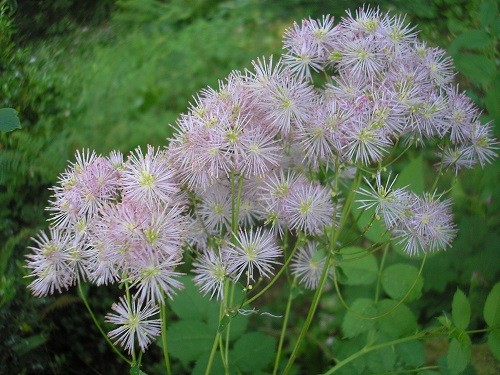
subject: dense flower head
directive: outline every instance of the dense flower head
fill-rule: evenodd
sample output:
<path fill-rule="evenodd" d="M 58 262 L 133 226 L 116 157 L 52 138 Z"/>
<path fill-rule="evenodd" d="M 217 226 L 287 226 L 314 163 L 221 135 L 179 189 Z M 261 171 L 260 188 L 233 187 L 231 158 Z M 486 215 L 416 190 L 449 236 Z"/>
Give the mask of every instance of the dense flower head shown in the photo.
<path fill-rule="evenodd" d="M 315 289 L 318 285 L 325 263 L 326 255 L 319 247 L 319 243 L 313 242 L 308 242 L 306 245 L 298 249 L 292 260 L 291 267 L 291 272 L 299 281 L 302 284 L 308 289 Z"/>
<path fill-rule="evenodd" d="M 160 335 L 161 331 L 161 319 L 149 319 L 158 314 L 159 310 L 158 306 L 153 305 L 149 303 L 145 304 L 138 300 L 130 301 L 121 296 L 119 303 L 114 303 L 111 308 L 116 313 L 108 313 L 104 321 L 118 325 L 118 327 L 107 334 L 116 343 L 124 347 L 129 354 L 133 354 L 137 343 L 143 353 L 155 337 Z"/>
<path fill-rule="evenodd" d="M 139 147 L 125 159 L 120 152 L 112 152 L 107 158 L 86 150 L 76 152 L 76 160 L 61 174 L 49 207 L 52 226 L 49 235 L 42 233 L 34 240 L 36 245 L 32 247 L 32 254 L 27 255 L 27 268 L 31 271 L 30 276 L 35 278 L 30 287 L 35 295 L 42 296 L 66 289 L 80 281 L 90 281 L 98 285 L 127 281 L 133 286 L 132 291 L 142 300 L 161 304 L 165 295 L 170 296 L 183 285 L 175 279 L 180 274 L 173 269 L 182 262 L 183 240 L 189 225 L 184 213 L 186 200 L 180 190 L 175 171 L 170 167 L 164 151 L 149 146 L 145 155 Z"/>

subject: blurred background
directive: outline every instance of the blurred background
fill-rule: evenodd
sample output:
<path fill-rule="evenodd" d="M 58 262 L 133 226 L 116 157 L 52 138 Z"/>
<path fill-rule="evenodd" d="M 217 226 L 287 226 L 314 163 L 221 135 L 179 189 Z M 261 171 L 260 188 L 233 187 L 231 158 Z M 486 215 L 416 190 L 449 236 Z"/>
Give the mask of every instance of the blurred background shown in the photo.
<path fill-rule="evenodd" d="M 256 57 L 280 54 L 283 30 L 304 18 L 331 14 L 338 18 L 364 4 L 380 6 L 381 10 L 407 14 L 407 20 L 418 27 L 420 38 L 430 45 L 445 48 L 454 59 L 460 85 L 483 111 L 483 122 L 495 121 L 495 135 L 499 138 L 500 80 L 498 75 L 500 22 L 497 1 L 465 0 L 396 0 L 392 1 L 324 0 L 100 0 L 0 0 L 0 108 L 13 107 L 19 112 L 22 129 L 9 133 L 0 133 L 0 374 L 116 374 L 129 372 L 102 340 L 74 291 L 41 299 L 33 298 L 26 289 L 28 282 L 23 265 L 31 238 L 38 230 L 46 228 L 44 208 L 50 194 L 49 190 L 77 149 L 90 148 L 104 154 L 115 148 L 125 153 L 138 146 L 167 144 L 175 120 L 201 88 L 215 85 L 233 69 L 244 70 Z M 457 286 L 467 293 L 472 302 L 482 306 L 487 293 L 499 278 L 500 214 L 499 161 L 485 168 L 461 173 L 461 180 L 453 189 L 455 220 L 460 230 L 452 250 L 433 256 L 424 269 L 425 295 L 413 306 L 423 325 L 448 308 Z M 115 298 L 104 290 L 95 288 L 88 293 L 97 313 L 105 313 Z M 498 363 L 492 365 L 485 346 L 479 339 L 475 344 L 475 354 L 489 358 L 467 370 L 479 374 L 498 369 Z M 321 349 L 311 344 L 306 353 L 320 369 L 323 362 Z M 161 357 L 158 349 L 148 354 L 146 373 L 156 373 L 153 364 Z M 473 310 L 473 323 L 479 328 L 481 312 Z M 427 346 L 429 361 L 433 361 L 433 348 Z M 432 165 L 432 155 L 424 155 L 424 161 Z M 323 333 L 315 332 L 320 341 Z"/>

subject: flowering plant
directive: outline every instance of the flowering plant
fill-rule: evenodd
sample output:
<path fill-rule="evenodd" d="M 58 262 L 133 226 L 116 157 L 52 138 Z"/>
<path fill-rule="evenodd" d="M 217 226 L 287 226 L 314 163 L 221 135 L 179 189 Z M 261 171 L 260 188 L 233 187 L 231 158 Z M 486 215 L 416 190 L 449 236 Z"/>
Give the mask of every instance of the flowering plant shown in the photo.
<path fill-rule="evenodd" d="M 441 49 L 428 47 L 417 39 L 416 33 L 402 17 L 385 14 L 374 8 L 363 8 L 335 23 L 332 17 L 304 20 L 284 32 L 284 55 L 279 59 L 256 59 L 251 70 L 231 73 L 216 89 L 206 88 L 197 95 L 188 112 L 179 116 L 176 135 L 165 149 L 138 148 L 126 157 L 117 150 L 105 157 L 88 150 L 77 152 L 75 161 L 61 174 L 48 208 L 50 215 L 50 234 L 40 233 L 25 264 L 33 280 L 29 287 L 38 298 L 76 285 L 98 328 L 105 333 L 86 300 L 81 284 L 119 285 L 124 293 L 104 320 L 118 327 L 110 331 L 107 339 L 117 353 L 138 372 L 144 351 L 160 335 L 167 371 L 171 373 L 167 332 L 167 299 L 175 306 L 176 295 L 187 282 L 195 284 L 201 293 L 220 302 L 212 346 L 206 352 L 205 374 L 220 360 L 224 373 L 262 370 L 268 363 L 256 368 L 230 357 L 243 346 L 241 338 L 231 347 L 231 327 L 237 316 L 260 313 L 253 304 L 286 275 L 290 293 L 286 311 L 266 315 L 283 320 L 272 373 L 290 374 L 327 285 L 334 285 L 340 302 L 348 309 L 341 327 L 346 338 L 372 334 L 376 327 L 385 334 L 372 338 L 363 349 L 337 359 L 329 374 L 349 365 L 367 352 L 459 329 L 460 351 L 467 347 L 467 319 L 454 310 L 453 324 L 447 320 L 435 331 L 416 331 L 416 322 L 408 329 L 394 329 L 387 320 L 408 312 L 404 302 L 418 297 L 422 284 L 421 273 L 427 254 L 450 247 L 456 233 L 451 210 L 452 202 L 438 189 L 441 175 L 488 163 L 495 159 L 497 143 L 491 134 L 491 124 L 481 124 L 479 110 L 453 82 L 452 62 Z M 392 169 L 410 149 L 429 146 L 436 148 L 437 175 L 428 193 L 421 193 L 397 181 Z M 307 314 L 287 359 L 282 359 L 292 301 L 297 290 L 315 290 Z M 359 285 L 375 284 L 374 298 L 357 298 L 349 307 L 341 293 L 340 283 Z M 389 249 L 422 259 L 420 269 L 403 263 L 383 268 Z M 192 282 L 183 277 L 182 264 L 191 265 Z M 456 303 L 466 309 L 468 302 L 457 292 Z M 381 250 L 380 261 L 373 255 Z M 116 347 L 123 347 L 128 357 Z"/>

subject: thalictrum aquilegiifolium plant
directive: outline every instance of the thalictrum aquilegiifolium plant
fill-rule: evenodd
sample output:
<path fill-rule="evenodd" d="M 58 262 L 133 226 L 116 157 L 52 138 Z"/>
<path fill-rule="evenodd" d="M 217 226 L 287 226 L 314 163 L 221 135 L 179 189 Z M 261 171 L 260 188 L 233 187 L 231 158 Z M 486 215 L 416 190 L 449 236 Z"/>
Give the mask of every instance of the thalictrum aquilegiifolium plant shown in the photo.
<path fill-rule="evenodd" d="M 280 317 L 283 323 L 272 372 L 291 373 L 328 281 L 332 280 L 338 293 L 343 255 L 359 262 L 377 251 L 382 251 L 375 300 L 360 300 L 351 306 L 342 327 L 347 338 L 364 333 L 363 318 L 372 323 L 398 310 L 420 281 L 421 268 L 402 293 L 382 273 L 388 248 L 396 246 L 409 256 L 421 256 L 423 265 L 428 253 L 450 248 L 457 231 L 452 217 L 452 201 L 437 187 L 442 174 L 458 174 L 461 169 L 489 163 L 496 157 L 497 142 L 492 136 L 491 124 L 480 123 L 480 112 L 454 82 L 452 61 L 441 48 L 433 48 L 418 40 L 416 30 L 407 24 L 404 17 L 381 13 L 377 8 L 367 7 L 346 15 L 336 24 L 331 16 L 303 20 L 284 31 L 282 57 L 257 58 L 249 70 L 232 72 L 216 89 L 206 88 L 196 95 L 187 113 L 181 114 L 176 123 L 177 132 L 165 148 L 138 148 L 126 157 L 117 150 L 104 157 L 89 150 L 77 151 L 75 160 L 60 176 L 47 209 L 50 213 L 49 233 L 39 233 L 25 263 L 33 280 L 28 287 L 37 298 L 76 286 L 100 332 L 106 335 L 81 289 L 84 282 L 103 287 L 118 283 L 125 294 L 113 305 L 104 320 L 117 326 L 105 336 L 109 344 L 137 372 L 147 347 L 160 335 L 167 372 L 171 372 L 166 326 L 167 304 L 183 287 L 180 265 L 189 260 L 193 282 L 203 294 L 220 302 L 219 321 L 203 372 L 210 373 L 217 357 L 226 374 L 249 369 L 231 360 L 230 339 L 231 319 L 236 315 L 256 312 L 252 305 L 280 279 L 289 281 L 290 297 L 296 287 L 315 291 L 301 328 L 285 356 L 284 343 L 290 332 L 287 327 L 293 297 Z M 437 173 L 429 192 L 417 194 L 408 186 L 398 186 L 393 164 L 410 150 L 434 147 Z M 329 375 L 369 352 L 439 334 L 454 336 L 460 350 L 467 347 L 467 322 L 457 323 L 455 310 L 452 323 L 443 320 L 441 327 L 405 334 L 397 333 L 384 342 L 373 341 L 349 356 L 330 365 Z M 371 218 L 355 239 L 341 236 L 348 227 L 356 227 L 364 211 L 371 211 Z M 366 241 L 365 234 L 375 222 L 383 225 L 385 235 L 378 241 Z M 381 285 L 391 299 L 379 300 Z M 455 302 L 467 306 L 458 293 Z M 466 365 L 448 366 L 457 371 Z"/>

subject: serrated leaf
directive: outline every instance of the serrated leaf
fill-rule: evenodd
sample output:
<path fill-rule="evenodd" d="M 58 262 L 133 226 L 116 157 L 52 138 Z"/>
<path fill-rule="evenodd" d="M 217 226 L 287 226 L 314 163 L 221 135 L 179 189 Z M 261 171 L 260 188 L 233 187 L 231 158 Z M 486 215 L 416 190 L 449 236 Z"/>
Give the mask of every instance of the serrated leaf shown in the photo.
<path fill-rule="evenodd" d="M 411 301 L 417 299 L 421 296 L 421 292 L 423 285 L 423 279 L 418 273 L 418 269 L 413 266 L 405 264 L 395 264 L 384 269 L 381 279 L 381 284 L 388 296 L 396 300 L 400 300 L 406 296 L 405 301 Z"/>
<path fill-rule="evenodd" d="M 500 282 L 495 284 L 495 285 L 489 293 L 485 303 L 483 313 L 485 321 L 490 327 L 500 327 Z"/>
<path fill-rule="evenodd" d="M 345 283 L 351 285 L 368 285 L 373 283 L 377 279 L 378 267 L 375 256 L 364 249 L 360 247 L 348 247 L 340 250 L 340 253 L 343 257 L 343 261 L 339 264 L 347 278 Z"/>
<path fill-rule="evenodd" d="M 497 3 L 496 1 L 491 0 L 489 1 L 482 1 L 481 5 L 480 6 L 480 19 L 481 25 L 484 29 L 485 28 L 489 27 L 493 22 L 497 16 L 498 12 Z"/>
<path fill-rule="evenodd" d="M 182 319 L 205 320 L 207 319 L 209 305 L 212 303 L 209 299 L 201 294 L 189 276 L 184 276 L 179 279 L 184 284 L 184 288 L 170 301 L 170 305 L 178 317 Z"/>
<path fill-rule="evenodd" d="M 500 329 L 496 329 L 490 332 L 489 331 L 487 342 L 489 347 L 495 358 L 499 361 L 500 361 Z"/>
<path fill-rule="evenodd" d="M 451 375 L 458 374 L 466 368 L 471 358 L 471 344 L 469 339 L 469 345 L 464 345 L 455 339 L 452 339 L 449 346 L 447 356 L 447 367 Z"/>
<path fill-rule="evenodd" d="M 216 332 L 210 329 L 206 323 L 196 320 L 180 320 L 182 321 L 172 323 L 169 328 L 168 332 L 169 350 L 170 354 L 174 357 L 177 358 L 186 366 L 190 361 L 195 360 L 205 353 L 210 351 Z"/>
<path fill-rule="evenodd" d="M 392 338 L 396 338 L 401 337 L 407 334 L 410 334 L 416 330 L 417 326 L 416 318 L 409 308 L 404 304 L 398 304 L 398 301 L 385 299 L 378 302 L 377 307 L 377 315 L 381 315 L 387 312 L 392 311 L 392 312 L 376 320 L 376 326 L 383 332 Z"/>
<path fill-rule="evenodd" d="M 459 288 L 454 295 L 452 303 L 452 320 L 456 327 L 465 330 L 470 322 L 471 310 L 470 304 L 467 298 L 463 292 Z"/>
<path fill-rule="evenodd" d="M 373 300 L 365 298 L 358 298 L 352 304 L 344 317 L 342 324 L 342 331 L 346 337 L 351 338 L 369 330 L 374 326 L 374 319 L 367 319 L 364 317 L 372 317 L 376 315 L 376 310 Z"/>
<path fill-rule="evenodd" d="M 273 360 L 276 344 L 275 339 L 259 332 L 252 332 L 242 336 L 236 341 L 233 349 L 230 354 L 230 358 L 231 364 L 235 366 L 242 372 L 248 371 L 253 373 L 264 369 Z"/>
<path fill-rule="evenodd" d="M 469 79 L 478 84 L 486 86 L 491 82 L 494 77 L 496 69 L 495 63 L 485 56 L 478 54 L 458 54 L 454 56 L 454 63 L 457 69 Z"/>
<path fill-rule="evenodd" d="M 0 131 L 7 132 L 8 132 L 12 131 L 21 127 L 17 112 L 17 111 L 11 108 L 1 108 L 0 111 Z"/>

